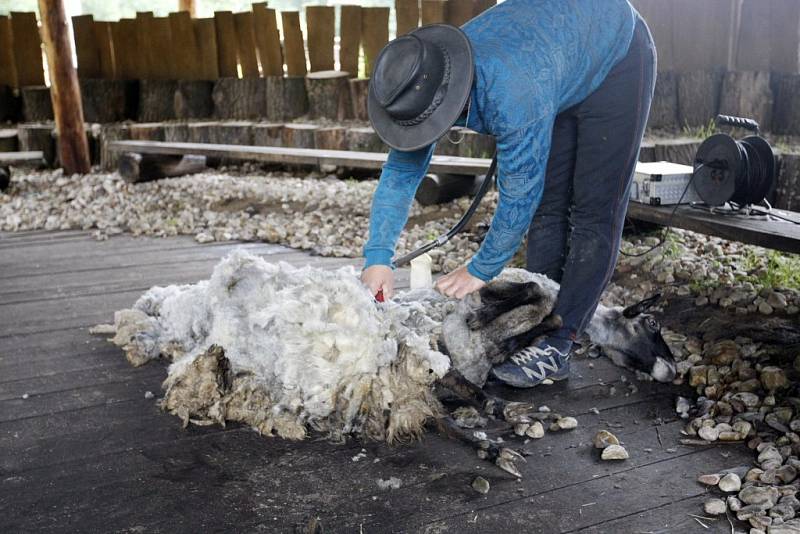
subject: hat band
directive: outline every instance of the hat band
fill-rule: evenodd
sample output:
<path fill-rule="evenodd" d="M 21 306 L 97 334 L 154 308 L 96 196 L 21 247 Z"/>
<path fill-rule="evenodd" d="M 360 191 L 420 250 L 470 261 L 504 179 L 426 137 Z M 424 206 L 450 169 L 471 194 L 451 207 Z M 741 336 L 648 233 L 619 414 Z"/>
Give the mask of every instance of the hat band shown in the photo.
<path fill-rule="evenodd" d="M 417 125 L 423 122 L 433 114 L 443 101 L 446 94 L 441 88 L 449 84 L 451 67 L 450 57 L 445 47 L 439 46 L 439 48 L 442 52 L 444 57 L 444 70 L 443 81 L 433 100 L 426 110 L 416 117 L 412 119 L 394 121 L 399 125 L 408 127 Z"/>

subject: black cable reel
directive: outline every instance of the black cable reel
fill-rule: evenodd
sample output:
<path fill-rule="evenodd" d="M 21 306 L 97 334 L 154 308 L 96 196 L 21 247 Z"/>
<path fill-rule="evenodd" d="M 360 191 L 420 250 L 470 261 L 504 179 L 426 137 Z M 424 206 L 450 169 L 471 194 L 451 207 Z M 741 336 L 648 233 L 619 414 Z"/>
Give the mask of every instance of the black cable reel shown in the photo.
<path fill-rule="evenodd" d="M 758 204 L 763 201 L 772 189 L 776 180 L 776 162 L 772 147 L 759 133 L 759 124 L 754 120 L 731 116 L 719 115 L 716 119 L 717 126 L 733 126 L 751 131 L 755 134 L 738 140 L 725 133 L 715 134 L 704 141 L 697 152 L 694 164 L 693 184 L 701 199 L 710 206 L 721 206 L 728 202 L 742 206 Z"/>

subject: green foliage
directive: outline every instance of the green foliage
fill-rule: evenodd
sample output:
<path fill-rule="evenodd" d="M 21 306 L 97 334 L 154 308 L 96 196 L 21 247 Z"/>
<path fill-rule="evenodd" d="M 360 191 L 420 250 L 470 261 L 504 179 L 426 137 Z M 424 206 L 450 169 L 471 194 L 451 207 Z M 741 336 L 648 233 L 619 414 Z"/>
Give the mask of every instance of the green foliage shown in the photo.
<path fill-rule="evenodd" d="M 800 289 L 800 256 L 782 253 L 775 251 L 769 251 L 764 254 L 749 249 L 742 259 L 742 267 L 748 274 L 746 279 L 756 285 L 771 288 L 783 288 Z"/>
<path fill-rule="evenodd" d="M 687 124 L 683 126 L 682 132 L 684 136 L 692 138 L 705 139 L 719 132 L 715 122 L 712 118 L 707 124 L 695 127 L 692 127 Z"/>

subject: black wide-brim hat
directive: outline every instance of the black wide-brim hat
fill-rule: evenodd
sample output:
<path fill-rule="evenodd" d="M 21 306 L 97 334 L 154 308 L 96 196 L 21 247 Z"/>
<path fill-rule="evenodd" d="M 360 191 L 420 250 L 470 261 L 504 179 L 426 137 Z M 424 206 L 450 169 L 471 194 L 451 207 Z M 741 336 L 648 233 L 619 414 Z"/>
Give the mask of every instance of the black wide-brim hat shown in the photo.
<path fill-rule="evenodd" d="M 448 131 L 458 119 L 469 100 L 474 76 L 474 63 L 472 47 L 466 35 L 457 27 L 445 24 L 435 24 L 422 27 L 392 41 L 378 55 L 370 82 L 368 102 L 369 118 L 378 136 L 389 146 L 400 151 L 414 151 L 434 143 Z"/>

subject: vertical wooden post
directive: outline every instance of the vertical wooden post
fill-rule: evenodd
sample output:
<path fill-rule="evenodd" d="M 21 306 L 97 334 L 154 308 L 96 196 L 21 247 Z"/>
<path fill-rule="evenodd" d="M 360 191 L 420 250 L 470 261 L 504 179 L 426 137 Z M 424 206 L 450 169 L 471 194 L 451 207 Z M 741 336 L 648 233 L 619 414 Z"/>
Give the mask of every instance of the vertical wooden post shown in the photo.
<path fill-rule="evenodd" d="M 196 17 L 196 4 L 195 0 L 179 0 L 179 11 L 188 12 L 191 18 Z"/>
<path fill-rule="evenodd" d="M 446 0 L 421 0 L 421 19 L 422 25 L 425 25 L 444 22 L 446 15 Z"/>
<path fill-rule="evenodd" d="M 236 34 L 233 13 L 229 11 L 217 11 L 214 17 L 216 30 L 216 34 L 218 57 L 218 69 L 220 77 L 238 77 L 236 52 L 237 46 Z"/>
<path fill-rule="evenodd" d="M 361 17 L 362 7 L 355 5 L 341 5 L 340 41 L 339 58 L 341 71 L 347 72 L 353 77 L 358 77 L 359 73 L 359 59 L 361 36 Z"/>
<path fill-rule="evenodd" d="M 77 60 L 78 75 L 80 79 L 95 79 L 100 77 L 100 58 L 94 31 L 94 21 L 92 15 L 81 15 L 72 17 L 72 22 Z"/>
<path fill-rule="evenodd" d="M 310 67 L 311 72 L 334 70 L 335 9 L 333 6 L 307 6 L 306 10 L 307 38 Z"/>
<path fill-rule="evenodd" d="M 307 72 L 306 56 L 302 31 L 300 25 L 299 12 L 293 11 L 285 11 L 281 13 L 283 26 L 284 48 L 288 76 L 305 76 Z"/>
<path fill-rule="evenodd" d="M 389 37 L 388 26 L 389 12 L 389 8 L 374 7 L 362 8 L 362 46 L 364 50 L 367 77 L 371 76 L 372 70 L 376 59 L 382 48 L 388 43 Z"/>
<path fill-rule="evenodd" d="M 169 14 L 170 29 L 175 56 L 174 74 L 176 79 L 181 80 L 202 80 L 201 66 L 199 63 L 199 52 L 192 20 L 188 12 L 184 11 L 174 12 Z"/>
<path fill-rule="evenodd" d="M 137 12 L 135 21 L 136 47 L 132 56 L 135 61 L 135 70 L 137 79 L 153 79 L 153 68 L 150 63 L 151 51 L 150 53 L 151 41 L 149 34 L 150 27 L 149 20 L 153 18 L 152 12 Z"/>
<path fill-rule="evenodd" d="M 254 3 L 252 6 L 254 17 L 255 33 L 262 73 L 265 76 L 282 76 L 284 71 L 283 68 L 283 57 L 275 10 L 267 8 L 267 4 L 264 2 L 260 3 Z"/>
<path fill-rule="evenodd" d="M 7 16 L 0 16 L 0 85 L 5 85 L 14 88 L 18 86 L 14 55 L 13 52 L 13 44 L 10 20 Z"/>
<path fill-rule="evenodd" d="M 57 130 L 59 134 L 59 157 L 65 174 L 86 173 L 90 172 L 90 158 L 87 138 L 84 127 L 82 105 L 77 73 L 72 61 L 69 33 L 63 0 L 39 0 L 38 4 L 42 19 L 42 34 L 49 66 L 52 101 Z"/>
<path fill-rule="evenodd" d="M 97 46 L 100 65 L 100 74 L 102 78 L 110 80 L 117 78 L 116 73 L 116 68 L 114 62 L 111 29 L 111 22 L 99 21 L 95 21 L 94 26 L 94 33 Z"/>
<path fill-rule="evenodd" d="M 19 87 L 44 85 L 44 71 L 42 60 L 41 39 L 37 25 L 35 13 L 29 13 L 11 12 L 11 26 L 12 30 L 14 58 L 16 67 L 17 82 Z"/>
<path fill-rule="evenodd" d="M 137 50 L 137 23 L 135 19 L 121 19 L 119 22 L 111 23 L 111 29 L 113 48 L 115 71 L 116 78 L 122 80 L 134 80 L 141 77 L 138 69 L 139 63 L 136 58 Z"/>
<path fill-rule="evenodd" d="M 474 10 L 475 6 L 473 0 L 448 0 L 446 8 L 446 20 L 449 24 L 460 27 L 468 21 L 474 16 Z"/>
<path fill-rule="evenodd" d="M 259 72 L 256 50 L 253 17 L 253 12 L 242 12 L 234 14 L 234 20 L 237 38 L 237 54 L 241 68 L 243 78 L 259 78 Z"/>
<path fill-rule="evenodd" d="M 193 22 L 196 41 L 198 45 L 198 61 L 201 68 L 201 80 L 217 80 L 219 76 L 218 51 L 217 37 L 214 18 L 194 19 Z"/>
<path fill-rule="evenodd" d="M 420 20 L 420 9 L 419 0 L 395 0 L 396 20 L 396 34 L 398 37 L 403 35 L 418 27 Z"/>

